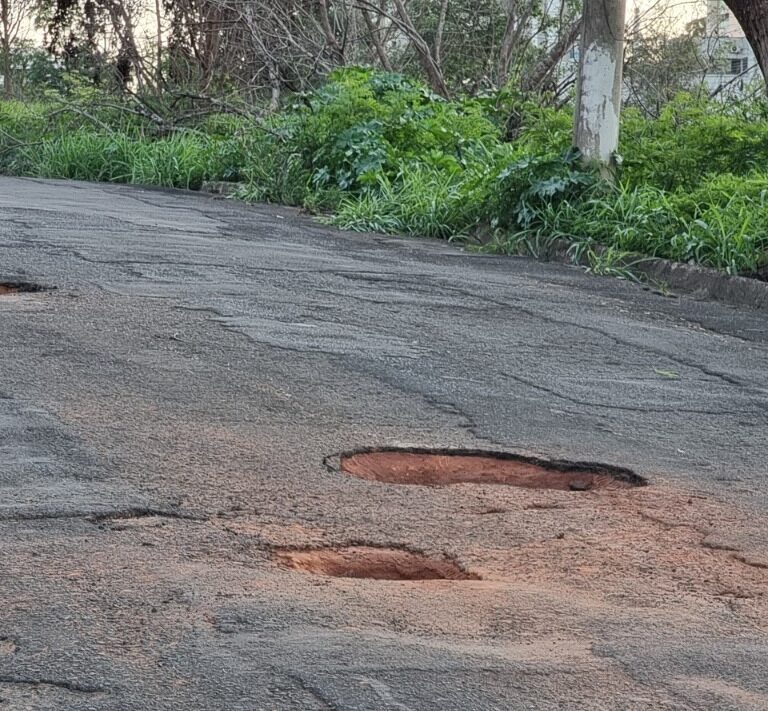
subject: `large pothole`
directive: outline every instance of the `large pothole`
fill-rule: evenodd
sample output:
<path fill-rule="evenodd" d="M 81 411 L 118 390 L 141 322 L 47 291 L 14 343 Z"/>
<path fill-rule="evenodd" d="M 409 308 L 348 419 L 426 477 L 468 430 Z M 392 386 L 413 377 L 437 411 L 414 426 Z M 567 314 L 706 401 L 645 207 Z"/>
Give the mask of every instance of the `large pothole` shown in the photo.
<path fill-rule="evenodd" d="M 284 567 L 312 574 L 344 578 L 363 578 L 381 580 L 415 581 L 424 580 L 480 580 L 479 576 L 465 570 L 454 561 L 447 559 L 431 558 L 421 554 L 399 549 L 358 546 L 340 548 L 321 548 L 287 549 L 278 550 L 275 554 L 276 560 Z"/>
<path fill-rule="evenodd" d="M 545 460 L 506 453 L 464 450 L 390 449 L 378 449 L 347 453 L 325 460 L 328 465 L 342 472 L 365 480 L 407 485 L 443 486 L 463 483 L 504 485 L 524 488 L 584 491 L 602 488 L 625 488 L 647 485 L 646 480 L 627 469 L 601 464 L 555 460 Z"/>
<path fill-rule="evenodd" d="M 42 285 L 30 282 L 13 280 L 15 281 L 0 281 L 0 296 L 25 293 L 36 293 L 48 290 L 48 288 Z"/>

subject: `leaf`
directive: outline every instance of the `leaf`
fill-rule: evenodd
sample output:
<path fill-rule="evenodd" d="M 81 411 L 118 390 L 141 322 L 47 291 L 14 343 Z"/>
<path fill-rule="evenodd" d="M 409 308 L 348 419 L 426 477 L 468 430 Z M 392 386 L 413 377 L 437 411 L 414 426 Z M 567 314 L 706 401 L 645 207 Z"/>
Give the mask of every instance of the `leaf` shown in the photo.
<path fill-rule="evenodd" d="M 668 379 L 679 379 L 680 377 L 679 373 L 669 370 L 654 368 L 654 371 L 656 374 Z"/>

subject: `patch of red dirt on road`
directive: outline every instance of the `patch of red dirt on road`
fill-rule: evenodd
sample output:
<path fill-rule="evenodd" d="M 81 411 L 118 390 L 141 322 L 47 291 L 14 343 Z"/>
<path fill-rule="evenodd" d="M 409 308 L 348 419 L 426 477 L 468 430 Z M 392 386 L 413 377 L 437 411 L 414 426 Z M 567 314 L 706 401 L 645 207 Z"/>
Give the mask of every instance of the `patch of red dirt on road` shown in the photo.
<path fill-rule="evenodd" d="M 542 534 L 540 539 L 511 549 L 477 550 L 475 554 L 487 567 L 488 577 L 541 587 L 566 596 L 586 594 L 595 606 L 599 600 L 625 600 L 630 606 L 651 607 L 672 604 L 693 609 L 701 600 L 746 603 L 742 610 L 757 622 L 768 609 L 768 572 L 764 557 L 751 548 L 766 538 L 765 521 L 756 521 L 745 513 L 722 503 L 663 486 L 632 491 L 629 495 L 613 491 L 596 492 L 572 509 L 523 509 L 527 517 L 535 513 Z"/>

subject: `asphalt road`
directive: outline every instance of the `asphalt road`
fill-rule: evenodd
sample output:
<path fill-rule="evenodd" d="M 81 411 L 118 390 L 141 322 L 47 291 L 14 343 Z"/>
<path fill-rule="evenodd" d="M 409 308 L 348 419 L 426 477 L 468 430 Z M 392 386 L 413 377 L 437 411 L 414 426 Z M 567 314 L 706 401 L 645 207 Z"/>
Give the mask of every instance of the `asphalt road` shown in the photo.
<path fill-rule="evenodd" d="M 251 710 L 768 709 L 768 323 L 764 314 L 668 295 L 561 266 L 466 253 L 451 244 L 338 233 L 292 211 L 142 189 L 2 178 L 0 182 L 0 282 L 21 279 L 56 288 L 46 292 L 0 295 L 0 546 L 0 709 L 59 711 Z M 634 489 L 551 491 L 479 484 L 427 487 L 364 481 L 326 467 L 323 458 L 344 451 L 380 446 L 459 447 L 609 464 L 632 469 L 651 485 Z M 453 561 L 480 579 L 411 581 L 334 578 L 282 567 L 276 550 L 346 546 L 392 547 Z"/>

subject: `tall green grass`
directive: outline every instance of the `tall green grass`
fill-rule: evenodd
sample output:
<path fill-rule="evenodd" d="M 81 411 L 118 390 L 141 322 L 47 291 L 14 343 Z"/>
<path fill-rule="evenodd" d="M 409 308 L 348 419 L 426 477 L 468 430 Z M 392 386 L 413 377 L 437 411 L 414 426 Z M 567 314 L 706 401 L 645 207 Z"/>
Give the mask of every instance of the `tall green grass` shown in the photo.
<path fill-rule="evenodd" d="M 20 163 L 29 166 L 39 177 L 124 183 L 195 189 L 199 188 L 208 173 L 212 158 L 212 143 L 209 139 L 195 135 L 179 134 L 153 141 L 144 140 L 121 134 L 99 134 L 84 130 L 70 134 L 56 136 L 36 146 L 25 149 L 19 156 Z"/>
<path fill-rule="evenodd" d="M 545 239 L 563 239 L 582 246 L 599 244 L 625 254 L 637 254 L 699 264 L 735 274 L 756 272 L 768 261 L 768 205 L 764 196 L 756 198 L 737 193 L 721 198 L 707 196 L 707 186 L 701 187 L 699 200 L 680 190 L 672 193 L 651 186 L 633 187 L 623 184 L 614 189 L 594 188 L 578 198 L 542 206 L 529 227 L 503 235 L 494 245 L 501 251 L 517 252 L 523 242 Z"/>

